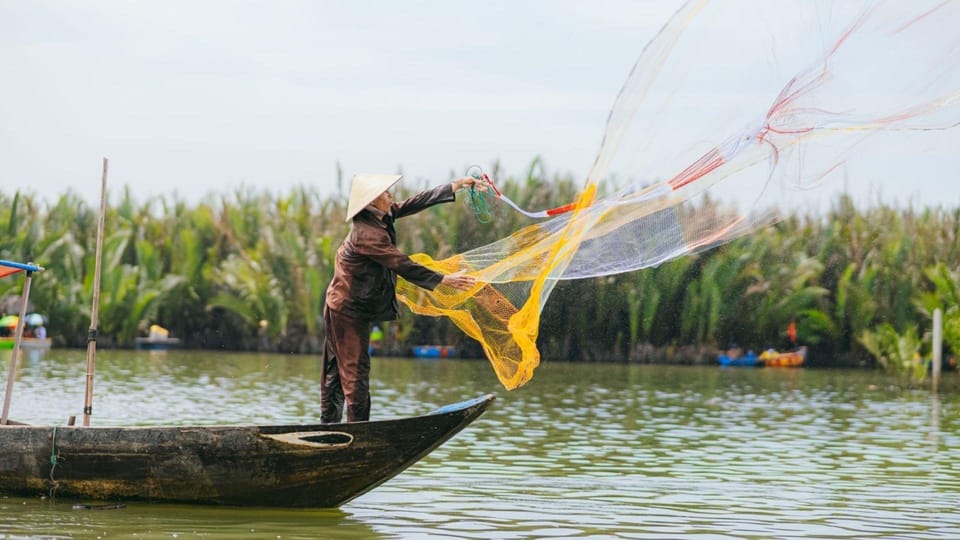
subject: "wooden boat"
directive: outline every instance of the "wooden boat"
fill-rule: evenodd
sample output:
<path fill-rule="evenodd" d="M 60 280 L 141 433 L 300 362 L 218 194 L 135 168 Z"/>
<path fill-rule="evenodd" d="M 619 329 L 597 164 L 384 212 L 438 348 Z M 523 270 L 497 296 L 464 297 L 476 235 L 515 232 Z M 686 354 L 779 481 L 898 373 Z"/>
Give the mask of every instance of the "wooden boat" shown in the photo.
<path fill-rule="evenodd" d="M 426 415 L 389 420 L 334 424 L 219 426 L 89 427 L 93 396 L 88 385 L 82 426 L 33 426 L 11 421 L 8 416 L 23 330 L 21 312 L 10 362 L 0 426 L 0 493 L 30 496 L 42 495 L 115 501 L 137 500 L 236 505 L 299 507 L 337 507 L 376 487 L 411 466 L 480 416 L 494 399 L 492 394 L 440 408 Z M 43 270 L 38 266 L 0 260 L 0 276 L 26 272 L 21 306 L 26 306 L 32 273 Z M 95 349 L 95 339 L 88 344 L 88 381 L 93 378 L 89 356 Z"/>
<path fill-rule="evenodd" d="M 420 345 L 412 347 L 414 357 L 421 358 L 451 358 L 456 356 L 456 349 L 454 346 L 434 345 Z"/>
<path fill-rule="evenodd" d="M 259 426 L 95 427 L 0 425 L 0 492 L 24 496 L 54 495 L 60 497 L 114 501 L 142 500 L 167 502 L 280 507 L 337 507 L 363 494 L 408 468 L 479 417 L 495 398 L 488 395 L 440 408 L 426 415 L 378 421 L 332 424 Z"/>
<path fill-rule="evenodd" d="M 169 337 L 135 337 L 135 349 L 142 350 L 165 350 L 179 348 L 181 344 L 181 340 L 179 338 Z"/>
<path fill-rule="evenodd" d="M 52 338 L 47 338 L 23 337 L 20 344 L 20 347 L 25 350 L 47 350 L 51 348 L 52 344 Z M 0 350 L 9 350 L 14 348 L 16 339 L 13 337 L 0 337 Z"/>
<path fill-rule="evenodd" d="M 180 347 L 181 341 L 179 338 L 171 337 L 168 330 L 156 324 L 149 326 L 149 336 L 135 337 L 135 348 L 139 350 L 166 350 Z"/>
<path fill-rule="evenodd" d="M 799 367 L 803 365 L 805 361 L 807 350 L 807 346 L 800 346 L 796 351 L 780 352 L 771 349 L 761 354 L 760 358 L 764 365 L 768 367 Z"/>

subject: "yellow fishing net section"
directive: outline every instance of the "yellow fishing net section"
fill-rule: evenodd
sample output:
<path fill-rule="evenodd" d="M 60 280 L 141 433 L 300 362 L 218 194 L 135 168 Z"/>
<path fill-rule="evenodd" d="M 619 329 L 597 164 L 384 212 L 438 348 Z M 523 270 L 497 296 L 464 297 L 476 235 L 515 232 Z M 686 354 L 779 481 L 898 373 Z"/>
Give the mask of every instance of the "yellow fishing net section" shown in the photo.
<path fill-rule="evenodd" d="M 447 317 L 466 334 L 480 343 L 500 382 L 509 390 L 529 381 L 540 360 L 536 342 L 539 330 L 542 306 L 556 282 L 551 276 L 561 275 L 587 229 L 572 226 L 574 218 L 561 228 L 532 225 L 477 252 L 470 252 L 439 261 L 434 260 L 424 253 L 411 257 L 417 262 L 445 274 L 467 269 L 479 280 L 472 290 L 460 291 L 441 285 L 430 292 L 399 279 L 398 296 L 413 312 L 422 315 Z M 593 201 L 594 189 L 588 189 L 581 196 L 573 212 L 575 219 Z"/>

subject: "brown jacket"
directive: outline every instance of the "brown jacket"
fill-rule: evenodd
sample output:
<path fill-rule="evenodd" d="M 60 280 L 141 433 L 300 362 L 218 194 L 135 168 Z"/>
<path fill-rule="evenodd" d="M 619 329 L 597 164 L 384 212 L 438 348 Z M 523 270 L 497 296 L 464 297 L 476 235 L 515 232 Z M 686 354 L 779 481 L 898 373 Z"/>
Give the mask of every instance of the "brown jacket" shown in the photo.
<path fill-rule="evenodd" d="M 385 321 L 397 319 L 399 307 L 396 297 L 396 282 L 398 274 L 411 283 L 432 291 L 442 280 L 443 275 L 414 262 L 396 247 L 396 233 L 392 221 L 440 203 L 455 201 L 455 196 L 451 184 L 447 183 L 436 188 L 422 192 L 392 206 L 390 214 L 384 215 L 382 219 L 369 209 L 364 209 L 353 218 L 352 229 L 337 251 L 334 274 L 326 292 L 326 304 L 328 308 L 352 318 L 370 321 Z"/>

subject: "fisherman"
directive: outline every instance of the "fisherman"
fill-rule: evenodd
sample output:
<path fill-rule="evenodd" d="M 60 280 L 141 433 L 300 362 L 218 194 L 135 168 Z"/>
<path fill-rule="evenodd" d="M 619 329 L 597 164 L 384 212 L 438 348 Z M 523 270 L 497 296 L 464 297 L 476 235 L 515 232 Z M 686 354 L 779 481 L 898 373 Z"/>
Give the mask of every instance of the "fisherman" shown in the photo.
<path fill-rule="evenodd" d="M 461 272 L 442 274 L 416 263 L 398 249 L 394 221 L 440 203 L 454 201 L 457 190 L 473 186 L 482 191 L 487 190 L 483 180 L 464 177 L 420 193 L 398 203 L 394 202 L 389 189 L 401 179 L 402 175 L 358 174 L 353 177 L 346 216 L 347 221 L 352 221 L 351 231 L 338 249 L 335 260 L 334 275 L 327 289 L 324 310 L 325 339 L 322 363 L 321 423 L 339 423 L 345 407 L 347 422 L 367 421 L 370 414 L 369 376 L 370 368 L 369 343 L 372 325 L 378 322 L 395 320 L 400 312 L 396 295 L 397 274 L 418 287 L 432 290 L 441 284 L 462 291 L 475 286 L 476 279 Z"/>

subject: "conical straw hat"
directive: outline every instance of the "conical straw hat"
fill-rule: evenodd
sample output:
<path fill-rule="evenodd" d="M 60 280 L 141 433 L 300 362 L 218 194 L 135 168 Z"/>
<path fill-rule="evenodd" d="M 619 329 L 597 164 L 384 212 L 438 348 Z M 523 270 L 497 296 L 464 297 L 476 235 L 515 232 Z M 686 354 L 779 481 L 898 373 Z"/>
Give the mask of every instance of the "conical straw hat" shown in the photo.
<path fill-rule="evenodd" d="M 347 209 L 346 217 L 346 221 L 350 221 L 352 218 L 381 194 L 389 189 L 402 178 L 402 175 L 384 174 L 373 174 L 359 173 L 354 175 L 352 179 L 350 196 Z"/>

